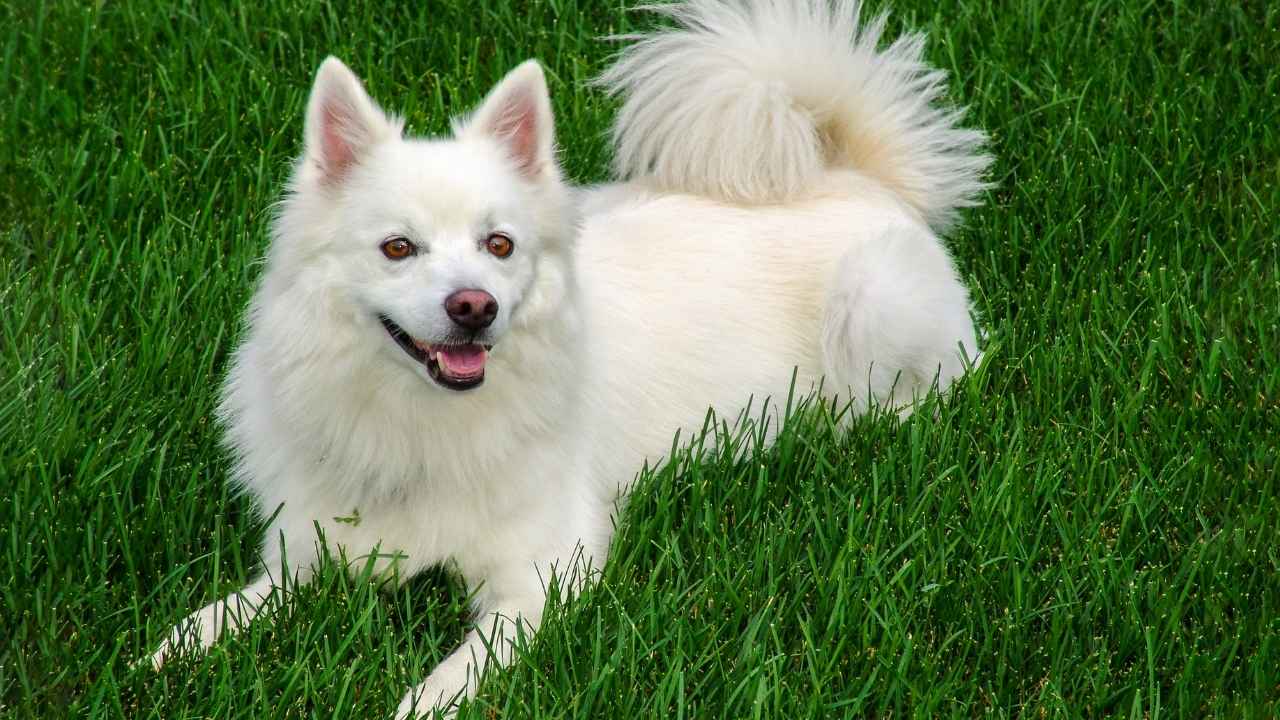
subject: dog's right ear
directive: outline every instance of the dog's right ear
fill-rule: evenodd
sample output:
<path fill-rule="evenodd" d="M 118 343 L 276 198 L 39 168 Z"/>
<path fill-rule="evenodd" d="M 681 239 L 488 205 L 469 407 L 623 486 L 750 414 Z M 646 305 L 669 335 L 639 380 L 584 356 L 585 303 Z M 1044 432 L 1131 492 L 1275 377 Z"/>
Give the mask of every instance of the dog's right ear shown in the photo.
<path fill-rule="evenodd" d="M 338 184 L 373 145 L 396 132 L 395 126 L 367 94 L 357 76 L 337 58 L 330 56 L 319 66 L 308 103 L 305 134 L 305 151 L 307 159 L 318 168 L 322 182 L 326 184 Z"/>

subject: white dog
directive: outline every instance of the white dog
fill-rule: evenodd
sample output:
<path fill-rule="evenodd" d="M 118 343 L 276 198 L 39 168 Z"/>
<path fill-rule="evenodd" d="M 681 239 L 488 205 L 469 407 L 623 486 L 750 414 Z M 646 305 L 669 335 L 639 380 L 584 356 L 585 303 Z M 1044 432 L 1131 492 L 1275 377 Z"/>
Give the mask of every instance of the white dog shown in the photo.
<path fill-rule="evenodd" d="M 601 81 L 624 99 L 614 132 L 619 183 L 575 192 L 556 166 L 552 111 L 542 69 L 533 60 L 517 67 L 447 139 L 404 138 L 400 121 L 381 112 L 346 65 L 331 57 L 320 66 L 306 112 L 305 145 L 274 228 L 267 264 L 220 405 L 241 484 L 270 521 L 259 579 L 181 622 L 151 658 L 156 667 L 182 646 L 206 647 L 280 598 L 282 556 L 288 548 L 289 582 L 306 582 L 317 558 L 316 527 L 351 559 L 379 552 L 381 568 L 407 576 L 449 562 L 477 592 L 475 629 L 403 702 L 399 715 L 449 708 L 473 692 L 487 664 L 508 662 L 516 629 L 537 629 L 551 572 L 574 583 L 604 560 L 615 503 L 644 462 L 659 462 L 677 430 L 698 431 L 710 407 L 722 418 L 736 418 L 751 399 L 785 398 L 792 382 L 868 406 L 908 407 L 914 398 L 957 378 L 977 352 L 968 296 L 939 237 L 983 189 L 982 133 L 957 127 L 958 113 L 938 105 L 945 81 L 921 60 L 922 37 L 911 35 L 879 49 L 882 19 L 859 27 L 857 0 L 690 0 L 663 8 L 673 27 L 635 39 Z"/>

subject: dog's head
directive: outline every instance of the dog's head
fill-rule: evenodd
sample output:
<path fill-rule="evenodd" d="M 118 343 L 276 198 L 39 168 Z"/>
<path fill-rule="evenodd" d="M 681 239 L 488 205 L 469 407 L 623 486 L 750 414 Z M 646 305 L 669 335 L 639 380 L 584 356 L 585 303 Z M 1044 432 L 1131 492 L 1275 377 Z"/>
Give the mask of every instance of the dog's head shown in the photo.
<path fill-rule="evenodd" d="M 488 353 L 515 329 L 541 321 L 565 296 L 555 288 L 563 284 L 573 232 L 568 193 L 554 158 L 553 121 L 545 78 L 537 62 L 526 62 L 507 75 L 469 118 L 455 122 L 453 138 L 417 139 L 402 137 L 402 123 L 379 110 L 350 69 L 332 57 L 320 66 L 307 107 L 305 146 L 276 226 L 270 265 L 287 269 L 287 283 L 305 286 L 310 297 L 322 297 L 328 316 L 322 325 L 342 324 L 348 342 L 360 345 L 361 355 L 395 363 L 445 391 L 469 390 L 483 383 Z"/>

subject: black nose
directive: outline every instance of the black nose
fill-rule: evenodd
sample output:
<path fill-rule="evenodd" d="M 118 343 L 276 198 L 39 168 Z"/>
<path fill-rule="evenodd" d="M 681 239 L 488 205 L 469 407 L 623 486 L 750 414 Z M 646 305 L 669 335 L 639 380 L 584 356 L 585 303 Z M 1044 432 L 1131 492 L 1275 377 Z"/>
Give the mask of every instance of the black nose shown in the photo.
<path fill-rule="evenodd" d="M 498 304 L 495 298 L 486 291 L 477 289 L 462 289 L 454 292 L 447 297 L 444 304 L 447 314 L 458 325 L 464 328 L 475 331 L 488 327 L 494 320 L 498 312 Z"/>

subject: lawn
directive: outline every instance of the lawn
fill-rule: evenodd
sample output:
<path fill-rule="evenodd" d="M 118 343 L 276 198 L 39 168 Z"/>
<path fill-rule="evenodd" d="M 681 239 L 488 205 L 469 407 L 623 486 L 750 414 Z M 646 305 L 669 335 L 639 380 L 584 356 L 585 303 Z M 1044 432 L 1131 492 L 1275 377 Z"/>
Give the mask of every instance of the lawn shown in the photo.
<path fill-rule="evenodd" d="M 891 27 L 928 30 L 930 59 L 953 75 L 953 96 L 992 137 L 995 186 L 950 241 L 987 332 L 985 364 L 946 398 L 908 420 L 869 417 L 840 432 L 821 408 L 799 409 L 775 448 L 676 460 L 642 478 L 598 586 L 556 610 L 512 670 L 491 677 L 463 717 L 1161 717 L 1275 717 L 1280 708 L 1280 107 L 1280 5 L 1268 2 L 899 0 Z M 601 37 L 651 22 L 610 2 L 583 0 L 315 4 L 274 0 L 251 4 L 11 0 L 0 7 L 0 717 L 16 718 L 381 717 L 461 638 L 466 591 L 442 572 L 383 590 L 327 566 L 285 614 L 159 673 L 131 668 L 179 618 L 250 577 L 263 528 L 227 484 L 228 462 L 211 412 L 267 240 L 267 223 L 302 134 L 302 111 L 312 72 L 328 52 L 342 56 L 416 133 L 439 133 L 518 60 L 538 56 L 548 67 L 567 175 L 582 183 L 607 179 L 610 102 L 588 84 L 613 50 Z"/>

